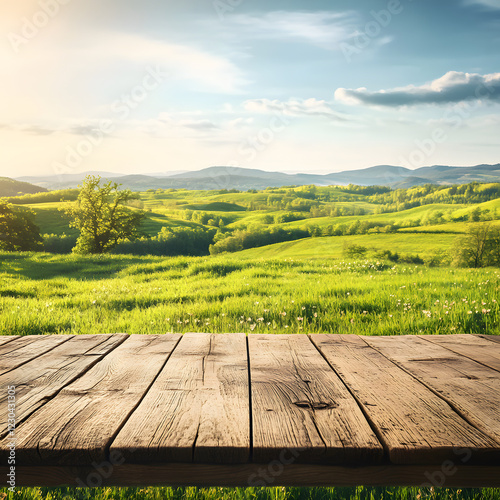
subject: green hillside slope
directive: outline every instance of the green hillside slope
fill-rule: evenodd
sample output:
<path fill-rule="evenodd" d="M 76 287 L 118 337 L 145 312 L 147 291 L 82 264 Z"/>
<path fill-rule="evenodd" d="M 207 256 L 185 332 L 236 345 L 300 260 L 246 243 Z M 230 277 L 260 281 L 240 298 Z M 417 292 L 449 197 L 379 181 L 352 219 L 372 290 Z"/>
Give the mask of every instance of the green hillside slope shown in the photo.
<path fill-rule="evenodd" d="M 0 177 L 0 197 L 7 197 L 18 196 L 26 194 L 30 194 L 43 192 L 47 192 L 47 189 L 25 182 L 18 181 L 5 177 Z"/>

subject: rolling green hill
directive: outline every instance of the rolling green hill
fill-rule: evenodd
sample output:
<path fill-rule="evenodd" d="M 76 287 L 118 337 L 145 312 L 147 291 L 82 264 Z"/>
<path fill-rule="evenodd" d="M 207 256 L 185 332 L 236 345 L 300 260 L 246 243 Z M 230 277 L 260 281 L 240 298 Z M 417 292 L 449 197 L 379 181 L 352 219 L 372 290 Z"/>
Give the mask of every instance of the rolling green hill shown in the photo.
<path fill-rule="evenodd" d="M 25 182 L 18 181 L 10 178 L 4 177 L 0 177 L 0 198 L 5 197 L 12 197 L 19 196 L 25 194 L 39 193 L 43 192 L 47 192 L 47 189 Z"/>
<path fill-rule="evenodd" d="M 452 247 L 457 237 L 467 231 L 470 221 L 490 221 L 494 224 L 500 223 L 500 184 L 471 184 L 458 186 L 423 186 L 393 190 L 384 187 L 338 186 L 327 187 L 307 186 L 272 188 L 242 192 L 224 190 L 200 191 L 165 189 L 148 190 L 138 194 L 140 199 L 131 203 L 130 210 L 145 210 L 146 217 L 141 228 L 142 239 L 133 243 L 125 242 L 114 249 L 114 253 L 135 253 L 141 255 L 205 255 L 225 252 L 239 252 L 242 258 L 276 256 L 282 258 L 305 257 L 342 257 L 346 245 L 358 245 L 365 248 L 369 255 L 390 251 L 405 255 L 416 255 L 425 260 L 440 252 L 445 253 Z M 78 234 L 62 210 L 78 196 L 78 190 L 66 190 L 20 196 L 9 200 L 31 209 L 42 234 L 52 235 L 46 250 L 64 253 L 69 251 Z M 58 240 L 66 236 L 59 246 Z"/>
<path fill-rule="evenodd" d="M 367 248 L 372 255 L 385 250 L 406 254 L 417 254 L 423 258 L 429 258 L 437 252 L 445 252 L 452 246 L 457 234 L 413 234 L 397 234 L 377 234 L 336 237 L 330 237 L 308 238 L 296 241 L 285 242 L 241 251 L 238 256 L 245 259 L 293 258 L 304 259 L 321 259 L 325 258 L 342 259 L 344 246 L 350 244 L 361 245 Z"/>

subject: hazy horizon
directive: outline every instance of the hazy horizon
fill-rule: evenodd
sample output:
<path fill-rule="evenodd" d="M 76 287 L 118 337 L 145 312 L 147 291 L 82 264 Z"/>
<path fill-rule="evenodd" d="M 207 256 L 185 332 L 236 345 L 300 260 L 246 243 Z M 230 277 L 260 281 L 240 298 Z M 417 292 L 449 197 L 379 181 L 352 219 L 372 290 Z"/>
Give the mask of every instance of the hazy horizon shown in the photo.
<path fill-rule="evenodd" d="M 335 170 L 322 172 L 318 172 L 313 169 L 306 172 L 305 170 L 276 170 L 263 168 L 241 167 L 235 166 L 213 165 L 199 169 L 171 171 L 139 172 L 131 172 L 127 173 L 118 171 L 100 170 L 90 169 L 92 170 L 80 170 L 76 169 L 72 172 L 66 172 L 66 174 L 73 175 L 81 175 L 85 174 L 94 175 L 105 175 L 110 174 L 118 176 L 136 175 L 149 176 L 168 176 L 181 175 L 187 173 L 202 171 L 215 168 L 221 169 L 228 168 L 236 168 L 263 171 L 267 173 L 279 173 L 291 175 L 303 174 L 312 175 L 323 175 L 343 173 L 344 172 L 365 170 L 380 167 L 405 168 L 400 165 L 393 165 L 382 164 L 378 165 L 372 165 L 358 169 L 340 170 Z M 479 165 L 425 165 L 421 167 L 407 169 L 411 171 L 425 168 L 439 167 L 444 166 L 454 168 L 469 168 L 479 166 Z M 24 175 L 16 176 L 12 176 L 12 178 L 19 179 L 37 177 L 47 177 L 65 175 L 64 173 L 51 173 L 47 174 Z M 499 162 L 490 165 L 500 164 Z"/>
<path fill-rule="evenodd" d="M 275 172 L 324 174 L 389 164 L 414 169 L 431 165 L 468 166 L 500 162 L 500 34 L 500 0 L 418 0 L 339 0 L 334 3 L 324 0 L 298 1 L 190 0 L 180 3 L 159 0 L 117 1 L 28 0 L 0 7 L 2 93 L 0 103 L 1 176 L 18 177 L 101 171 L 126 174 L 162 173 L 199 170 L 213 166 L 234 166 Z"/>

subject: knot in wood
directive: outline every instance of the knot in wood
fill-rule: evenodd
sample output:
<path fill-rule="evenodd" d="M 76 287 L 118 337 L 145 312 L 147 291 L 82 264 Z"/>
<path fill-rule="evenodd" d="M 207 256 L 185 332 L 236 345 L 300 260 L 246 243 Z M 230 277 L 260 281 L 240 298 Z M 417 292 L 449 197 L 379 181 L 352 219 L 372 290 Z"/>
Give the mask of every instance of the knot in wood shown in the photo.
<path fill-rule="evenodd" d="M 333 403 L 321 402 L 298 401 L 297 401 L 296 402 L 292 403 L 300 408 L 318 410 L 328 409 L 335 408 L 337 405 Z"/>

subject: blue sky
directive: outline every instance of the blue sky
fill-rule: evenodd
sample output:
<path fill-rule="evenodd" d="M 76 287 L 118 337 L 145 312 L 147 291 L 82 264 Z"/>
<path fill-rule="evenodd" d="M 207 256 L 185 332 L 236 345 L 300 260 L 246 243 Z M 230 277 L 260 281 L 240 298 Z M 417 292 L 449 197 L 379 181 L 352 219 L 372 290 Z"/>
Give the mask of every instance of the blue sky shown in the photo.
<path fill-rule="evenodd" d="M 461 165 L 500 163 L 500 0 L 339 0 L 335 1 L 187 0 L 180 2 L 165 0 L 29 0 L 0 7 L 2 93 L 0 97 L 0 176 L 39 175 L 97 170 L 128 173 L 144 173 L 195 170 L 215 165 L 232 165 L 273 171 L 326 173 L 384 164 L 400 165 L 410 168 L 436 164 Z"/>

